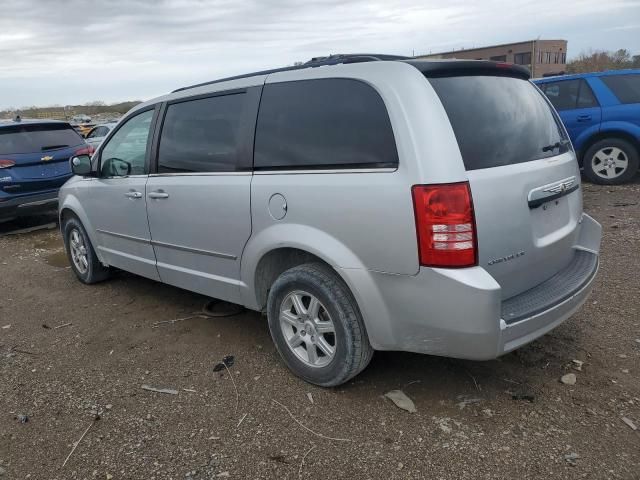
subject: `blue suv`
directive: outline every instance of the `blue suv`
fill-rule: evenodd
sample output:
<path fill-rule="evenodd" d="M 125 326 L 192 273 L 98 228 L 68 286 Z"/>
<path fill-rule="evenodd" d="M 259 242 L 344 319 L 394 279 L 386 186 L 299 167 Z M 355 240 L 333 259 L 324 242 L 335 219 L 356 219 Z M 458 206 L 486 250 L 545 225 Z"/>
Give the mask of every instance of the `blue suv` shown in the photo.
<path fill-rule="evenodd" d="M 533 80 L 549 99 L 558 112 L 569 134 L 586 177 L 595 183 L 606 184 L 619 184 L 631 180 L 639 168 L 640 142 L 640 70 L 635 69 L 568 75 Z"/>
<path fill-rule="evenodd" d="M 88 146 L 83 139 L 68 123 L 50 120 L 23 120 L 18 119 L 11 121 L 0 121 L 0 222 L 26 214 L 37 213 L 56 207 L 58 190 L 72 175 L 69 160 L 71 156 L 91 153 L 94 149 Z"/>

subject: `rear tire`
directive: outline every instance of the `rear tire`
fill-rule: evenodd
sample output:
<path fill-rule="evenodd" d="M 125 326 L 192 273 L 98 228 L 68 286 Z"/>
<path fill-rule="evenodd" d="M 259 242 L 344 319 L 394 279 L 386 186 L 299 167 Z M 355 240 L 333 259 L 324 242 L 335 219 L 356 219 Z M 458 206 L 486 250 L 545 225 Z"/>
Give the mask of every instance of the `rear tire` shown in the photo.
<path fill-rule="evenodd" d="M 359 309 L 349 289 L 342 279 L 329 267 L 319 263 L 311 263 L 298 266 L 284 272 L 273 284 L 268 297 L 267 310 L 269 327 L 272 338 L 284 362 L 293 373 L 310 383 L 325 387 L 337 386 L 346 382 L 362 371 L 369 363 L 373 355 L 373 349 L 370 345 Z"/>
<path fill-rule="evenodd" d="M 62 229 L 65 248 L 70 265 L 77 277 L 82 283 L 91 284 L 106 280 L 110 275 L 109 269 L 101 264 L 98 258 L 87 234 L 81 222 L 75 217 L 69 217 L 65 222 Z"/>
<path fill-rule="evenodd" d="M 634 177 L 638 170 L 639 166 L 639 154 L 636 148 L 628 141 L 618 138 L 608 138 L 599 141 L 592 145 L 585 153 L 583 159 L 583 167 L 585 175 L 591 182 L 599 184 L 610 185 L 622 184 L 628 182 Z"/>

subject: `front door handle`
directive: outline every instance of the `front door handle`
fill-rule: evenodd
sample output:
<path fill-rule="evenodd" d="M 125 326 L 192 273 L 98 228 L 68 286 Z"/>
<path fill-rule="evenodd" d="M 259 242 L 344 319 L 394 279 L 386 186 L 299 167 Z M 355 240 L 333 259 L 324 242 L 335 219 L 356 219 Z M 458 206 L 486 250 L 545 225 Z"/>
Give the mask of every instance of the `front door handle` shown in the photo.
<path fill-rule="evenodd" d="M 124 194 L 125 196 L 126 197 L 132 199 L 139 199 L 143 196 L 141 192 L 135 191 L 132 190 Z"/>
<path fill-rule="evenodd" d="M 154 199 L 164 199 L 169 198 L 169 194 L 161 190 L 157 190 L 159 191 L 153 191 L 148 194 L 149 198 Z"/>
<path fill-rule="evenodd" d="M 592 116 L 588 114 L 583 114 L 585 115 L 580 115 L 577 117 L 577 121 L 580 122 L 590 121 L 592 118 Z"/>

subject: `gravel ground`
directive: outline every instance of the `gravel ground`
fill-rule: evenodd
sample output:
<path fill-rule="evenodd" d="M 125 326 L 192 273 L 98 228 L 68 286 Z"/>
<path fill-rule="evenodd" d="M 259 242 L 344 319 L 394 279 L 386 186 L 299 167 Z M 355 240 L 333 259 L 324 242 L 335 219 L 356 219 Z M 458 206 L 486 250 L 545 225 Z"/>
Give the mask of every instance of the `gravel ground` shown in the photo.
<path fill-rule="evenodd" d="M 378 352 L 366 371 L 339 389 L 321 389 L 304 383 L 287 372 L 271 343 L 265 319 L 253 311 L 226 318 L 197 318 L 153 326 L 156 322 L 185 317 L 201 309 L 207 298 L 124 273 L 95 287 L 79 284 L 68 267 L 58 230 L 46 230 L 0 237 L 0 479 L 199 479 L 222 478 L 389 478 L 470 479 L 485 478 L 640 479 L 640 435 L 621 419 L 626 418 L 640 427 L 640 300 L 637 289 L 640 264 L 640 182 L 620 187 L 585 186 L 585 209 L 605 226 L 601 266 L 593 294 L 580 312 L 548 335 L 518 351 L 491 362 L 472 362 L 402 353 Z M 417 414 L 402 411 L 382 395 L 392 389 L 402 389 L 415 403 Z M 236 356 L 229 373 L 212 369 L 226 355 Z M 577 375 L 576 385 L 565 385 L 558 380 L 568 372 Z M 176 390 L 176 395 L 142 390 L 142 385 Z M 0 235 L 26 223 L 0 225 Z M 86 434 L 63 468 L 63 463 L 82 434 Z M 574 359 L 584 362 L 579 371 Z"/>

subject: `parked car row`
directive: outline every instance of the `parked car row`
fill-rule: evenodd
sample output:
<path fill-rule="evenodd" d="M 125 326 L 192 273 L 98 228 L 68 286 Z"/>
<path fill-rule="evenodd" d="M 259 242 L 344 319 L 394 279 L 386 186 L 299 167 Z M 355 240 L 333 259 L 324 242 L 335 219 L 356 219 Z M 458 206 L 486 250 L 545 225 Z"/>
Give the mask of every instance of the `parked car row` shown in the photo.
<path fill-rule="evenodd" d="M 479 360 L 494 358 L 527 344 L 559 325 L 586 301 L 598 268 L 601 226 L 582 211 L 579 167 L 570 140 L 555 111 L 521 66 L 481 61 L 423 61 L 399 57 L 370 55 L 326 57 L 300 66 L 250 74 L 180 89 L 134 107 L 107 137 L 94 156 L 75 154 L 71 161 L 76 175 L 60 191 L 60 225 L 70 263 L 79 281 L 89 284 L 107 279 L 113 267 L 266 313 L 273 340 L 286 366 L 310 383 L 331 387 L 346 382 L 366 367 L 375 350 L 397 350 Z"/>
<path fill-rule="evenodd" d="M 72 176 L 69 160 L 70 156 L 94 153 L 92 148 L 84 140 L 68 123 L 50 120 L 26 120 L 18 119 L 10 121 L 0 121 L 0 221 L 31 213 L 37 213 L 56 207 L 59 188 Z"/>

